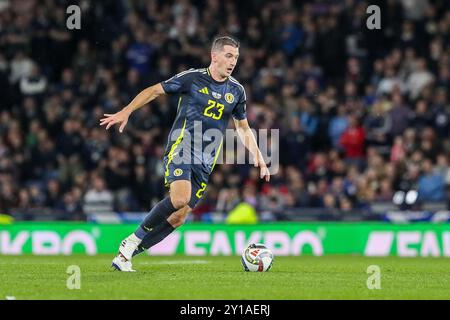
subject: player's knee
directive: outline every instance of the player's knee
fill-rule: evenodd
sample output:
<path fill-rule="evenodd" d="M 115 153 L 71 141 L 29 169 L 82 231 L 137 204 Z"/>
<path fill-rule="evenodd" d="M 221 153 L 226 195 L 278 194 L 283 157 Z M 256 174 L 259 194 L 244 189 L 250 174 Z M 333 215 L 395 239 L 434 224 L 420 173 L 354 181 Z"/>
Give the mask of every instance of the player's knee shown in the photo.
<path fill-rule="evenodd" d="M 180 209 L 184 207 L 188 204 L 190 199 L 190 195 L 186 194 L 179 194 L 177 195 L 171 195 L 171 200 L 172 204 L 176 209 Z"/>

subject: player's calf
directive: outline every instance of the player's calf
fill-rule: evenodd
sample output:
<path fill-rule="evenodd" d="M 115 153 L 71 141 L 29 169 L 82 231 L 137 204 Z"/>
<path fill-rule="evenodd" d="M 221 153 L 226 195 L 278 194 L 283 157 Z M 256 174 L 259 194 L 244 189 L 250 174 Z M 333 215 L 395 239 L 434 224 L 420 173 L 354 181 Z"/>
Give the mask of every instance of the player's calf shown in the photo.
<path fill-rule="evenodd" d="M 191 210 L 192 209 L 188 206 L 186 204 L 183 208 L 171 214 L 167 220 L 173 228 L 176 228 L 182 225 L 185 221 L 187 216 Z"/>
<path fill-rule="evenodd" d="M 168 197 L 167 197 L 154 206 L 148 215 L 144 219 L 142 223 L 134 233 L 139 239 L 143 239 L 146 235 L 146 234 L 152 230 L 157 226 L 166 220 L 173 212 L 177 211 L 177 208 L 172 204 L 172 200 Z"/>
<path fill-rule="evenodd" d="M 168 219 L 157 226 L 146 235 L 136 250 L 134 251 L 133 256 L 139 254 L 155 245 L 164 239 L 178 227 L 182 225 L 185 221 L 187 216 L 191 210 L 190 206 L 186 206 L 181 209 L 171 214 Z"/>

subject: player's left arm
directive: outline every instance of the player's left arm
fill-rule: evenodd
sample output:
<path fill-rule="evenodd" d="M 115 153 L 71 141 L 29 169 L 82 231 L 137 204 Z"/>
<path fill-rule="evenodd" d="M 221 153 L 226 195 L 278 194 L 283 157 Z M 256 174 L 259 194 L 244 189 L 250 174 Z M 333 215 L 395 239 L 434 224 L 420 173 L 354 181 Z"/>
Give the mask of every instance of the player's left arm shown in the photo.
<path fill-rule="evenodd" d="M 269 181 L 270 179 L 270 173 L 260 151 L 253 133 L 246 118 L 240 120 L 235 118 L 234 121 L 236 129 L 240 138 L 244 145 L 250 152 L 253 156 L 254 162 L 254 167 L 260 167 L 260 178 Z"/>

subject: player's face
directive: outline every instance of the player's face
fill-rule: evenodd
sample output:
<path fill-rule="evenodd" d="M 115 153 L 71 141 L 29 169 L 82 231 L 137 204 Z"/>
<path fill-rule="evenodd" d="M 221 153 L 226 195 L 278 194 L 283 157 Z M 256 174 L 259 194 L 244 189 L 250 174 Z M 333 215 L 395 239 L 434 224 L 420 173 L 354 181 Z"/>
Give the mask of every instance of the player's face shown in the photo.
<path fill-rule="evenodd" d="M 222 50 L 216 53 L 216 57 L 215 57 L 220 75 L 224 77 L 227 77 L 231 75 L 237 63 L 237 62 L 239 55 L 239 49 L 229 45 L 225 45 Z"/>

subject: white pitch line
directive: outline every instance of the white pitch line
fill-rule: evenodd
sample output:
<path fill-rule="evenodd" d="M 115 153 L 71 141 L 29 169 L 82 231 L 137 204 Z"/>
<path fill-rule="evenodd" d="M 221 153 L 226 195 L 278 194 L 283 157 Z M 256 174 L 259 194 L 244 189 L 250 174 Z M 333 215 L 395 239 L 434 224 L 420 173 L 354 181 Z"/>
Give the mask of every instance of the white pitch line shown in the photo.
<path fill-rule="evenodd" d="M 166 264 L 170 265 L 179 264 L 205 264 L 210 263 L 210 261 L 202 260 L 164 260 L 166 261 L 147 262 L 140 262 L 137 264 L 146 265 L 162 265 Z"/>

